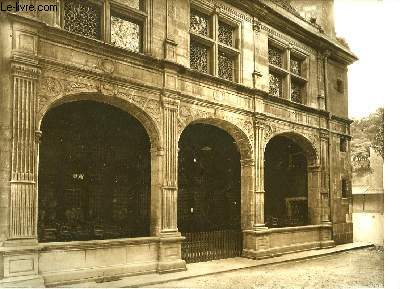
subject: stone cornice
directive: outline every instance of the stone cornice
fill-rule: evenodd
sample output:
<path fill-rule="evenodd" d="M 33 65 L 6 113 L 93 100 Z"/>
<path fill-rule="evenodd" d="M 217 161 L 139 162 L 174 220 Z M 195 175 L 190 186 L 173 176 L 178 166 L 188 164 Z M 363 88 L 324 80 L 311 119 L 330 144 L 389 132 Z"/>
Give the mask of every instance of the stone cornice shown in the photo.
<path fill-rule="evenodd" d="M 354 122 L 352 121 L 354 120 L 352 120 L 348 118 L 338 116 L 334 115 L 331 115 L 331 119 L 334 120 L 345 123 L 349 125 Z"/>

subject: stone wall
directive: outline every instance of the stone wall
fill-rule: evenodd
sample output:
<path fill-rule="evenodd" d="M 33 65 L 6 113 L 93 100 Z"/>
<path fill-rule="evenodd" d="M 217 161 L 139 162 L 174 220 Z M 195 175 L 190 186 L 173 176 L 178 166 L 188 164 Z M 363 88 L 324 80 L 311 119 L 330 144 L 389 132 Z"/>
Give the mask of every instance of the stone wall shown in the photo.
<path fill-rule="evenodd" d="M 192 70 L 189 66 L 189 2 L 184 0 L 146 1 L 144 49 L 142 53 L 135 53 L 98 40 L 89 39 L 60 29 L 60 14 L 53 13 L 25 15 L 8 13 L 0 17 L 1 61 L 0 118 L 0 285 L 16 284 L 22 286 L 29 284 L 40 285 L 93 277 L 75 275 L 66 280 L 57 279 L 64 269 L 54 273 L 43 261 L 49 258 L 62 267 L 60 256 L 67 256 L 70 263 L 79 260 L 90 265 L 90 260 L 80 260 L 91 243 L 98 251 L 105 250 L 99 242 L 77 244 L 77 252 L 73 253 L 66 244 L 56 247 L 37 243 L 37 198 L 41 198 L 37 186 L 38 153 L 40 149 L 41 121 L 48 110 L 64 103 L 79 100 L 92 100 L 107 103 L 125 110 L 142 123 L 151 139 L 151 239 L 152 260 L 148 260 L 158 273 L 186 269 L 180 254 L 181 237 L 177 225 L 177 146 L 180 134 L 192 122 L 211 124 L 225 130 L 235 139 L 241 155 L 242 230 L 250 233 L 246 244 L 258 244 L 268 233 L 277 245 L 280 236 L 264 226 L 264 182 L 263 159 L 266 143 L 275 135 L 285 135 L 300 143 L 306 151 L 309 169 L 309 209 L 312 223 L 324 234 L 318 237 L 316 233 L 294 233 L 301 241 L 313 243 L 311 247 L 321 246 L 321 239 L 331 245 L 332 222 L 334 241 L 339 242 L 351 242 L 351 199 L 340 198 L 340 178 L 350 173 L 349 154 L 338 152 L 340 137 L 349 137 L 349 122 L 347 118 L 347 89 L 342 97 L 336 99 L 330 85 L 332 78 L 335 83 L 338 73 L 345 77 L 345 64 L 349 64 L 356 59 L 350 52 L 337 47 L 330 39 L 299 18 L 289 25 L 286 18 L 294 15 L 277 16 L 280 7 L 266 6 L 257 1 L 242 1 L 234 5 L 220 1 L 192 1 L 191 5 L 206 6 L 214 13 L 238 23 L 241 35 L 238 82 L 232 82 Z M 269 95 L 268 39 L 278 41 L 286 50 L 306 56 L 307 70 L 307 97 L 303 104 Z M 116 272 L 103 268 L 101 272 L 119 275 L 140 273 L 141 268 Z M 119 244 L 118 254 L 128 262 L 127 246 Z M 99 259 L 96 264 L 111 267 L 115 265 Z M 341 64 L 332 68 L 331 59 L 341 59 Z M 142 245 L 133 240 L 128 240 L 137 251 Z M 10 266 L 17 266 L 16 270 L 10 272 Z"/>

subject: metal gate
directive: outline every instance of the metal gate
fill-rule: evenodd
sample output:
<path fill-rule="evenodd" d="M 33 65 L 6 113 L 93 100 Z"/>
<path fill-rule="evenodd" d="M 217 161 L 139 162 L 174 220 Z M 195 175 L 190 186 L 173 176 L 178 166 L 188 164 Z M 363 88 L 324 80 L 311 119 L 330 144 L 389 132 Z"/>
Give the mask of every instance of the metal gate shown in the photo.
<path fill-rule="evenodd" d="M 236 257 L 241 256 L 242 248 L 242 232 L 237 230 L 218 230 L 220 231 L 198 232 L 193 232 L 181 233 L 186 238 L 182 245 L 182 258 L 188 263 L 200 262 L 212 260 Z"/>

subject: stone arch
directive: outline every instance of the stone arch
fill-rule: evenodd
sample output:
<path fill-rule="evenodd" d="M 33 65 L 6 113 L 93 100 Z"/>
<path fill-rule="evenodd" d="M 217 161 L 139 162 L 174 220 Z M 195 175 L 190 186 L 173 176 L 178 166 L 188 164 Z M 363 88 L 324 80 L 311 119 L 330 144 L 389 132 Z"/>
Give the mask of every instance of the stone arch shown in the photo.
<path fill-rule="evenodd" d="M 200 118 L 190 122 L 186 124 L 186 126 L 182 128 L 181 133 L 187 127 L 191 124 L 201 123 L 205 124 L 212 125 L 221 129 L 226 132 L 231 136 L 232 136 L 236 143 L 238 147 L 240 154 L 242 160 L 248 160 L 253 158 L 253 151 L 251 142 L 245 132 L 240 128 L 236 125 L 228 121 L 220 119 L 214 118 Z"/>
<path fill-rule="evenodd" d="M 234 139 L 238 148 L 241 160 L 241 226 L 242 230 L 251 229 L 254 223 L 253 212 L 254 175 L 254 161 L 253 148 L 251 139 L 245 131 L 235 124 L 229 121 L 209 116 L 201 117 L 187 121 L 180 131 L 181 133 L 191 124 L 196 124 L 200 123 L 214 126 L 224 131 Z M 253 129 L 252 125 L 248 130 Z"/>
<path fill-rule="evenodd" d="M 264 152 L 268 144 L 271 139 L 277 136 L 281 136 L 285 137 L 289 139 L 298 145 L 302 148 L 306 155 L 308 166 L 312 167 L 317 166 L 318 166 L 319 162 L 318 148 L 317 148 L 315 143 L 314 143 L 306 136 L 294 131 L 279 131 L 275 133 L 270 135 L 269 135 L 264 144 Z"/>
<path fill-rule="evenodd" d="M 292 130 L 282 131 L 282 130 L 270 134 L 265 140 L 264 149 L 264 153 L 266 152 L 267 146 L 271 140 L 278 136 L 284 137 L 291 141 L 299 147 L 304 153 L 306 159 L 307 165 L 306 169 L 307 175 L 307 185 L 308 219 L 309 224 L 319 224 L 321 219 L 321 212 L 319 206 L 319 190 L 320 186 L 321 172 L 319 166 L 319 150 L 317 147 L 317 139 L 312 139 L 308 135 L 304 135 L 296 131 Z M 264 200 L 267 202 L 269 200 Z M 266 186 L 266 183 L 263 184 Z"/>
<path fill-rule="evenodd" d="M 132 103 L 124 99 L 117 96 L 111 96 L 105 95 L 101 93 L 89 92 L 83 92 L 74 94 L 64 95 L 53 100 L 46 105 L 39 111 L 38 116 L 38 121 L 37 126 L 40 130 L 42 120 L 47 112 L 53 108 L 61 105 L 67 103 L 86 100 L 93 101 L 110 105 L 118 108 L 128 113 L 135 118 L 142 124 L 146 131 L 150 139 L 151 147 L 153 149 L 158 149 L 162 147 L 162 140 L 159 129 L 155 121 L 151 118 L 149 114 L 139 107 Z"/>

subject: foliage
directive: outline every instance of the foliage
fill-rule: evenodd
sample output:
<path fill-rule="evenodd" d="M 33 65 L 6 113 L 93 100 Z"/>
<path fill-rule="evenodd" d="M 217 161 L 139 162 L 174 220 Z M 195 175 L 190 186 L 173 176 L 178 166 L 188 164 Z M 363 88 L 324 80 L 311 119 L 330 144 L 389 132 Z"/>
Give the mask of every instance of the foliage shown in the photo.
<path fill-rule="evenodd" d="M 384 157 L 384 108 L 378 108 L 377 111 L 371 114 L 367 117 L 354 121 L 351 126 L 353 139 L 351 145 L 352 143 L 352 156 L 351 156 L 353 168 L 356 173 L 361 173 L 370 171 L 369 154 L 369 149 L 371 148 L 375 150 L 383 159 Z"/>

